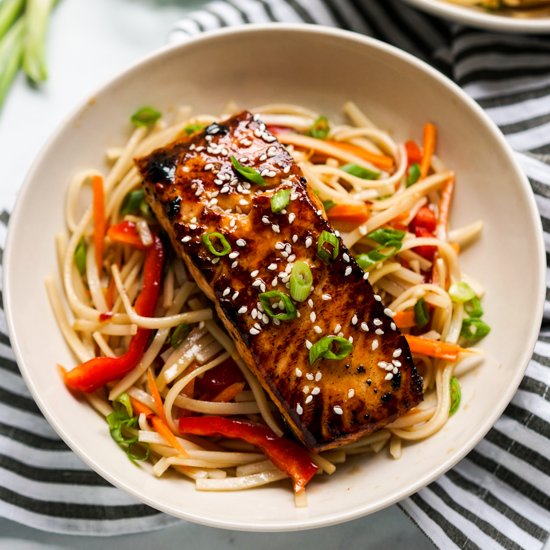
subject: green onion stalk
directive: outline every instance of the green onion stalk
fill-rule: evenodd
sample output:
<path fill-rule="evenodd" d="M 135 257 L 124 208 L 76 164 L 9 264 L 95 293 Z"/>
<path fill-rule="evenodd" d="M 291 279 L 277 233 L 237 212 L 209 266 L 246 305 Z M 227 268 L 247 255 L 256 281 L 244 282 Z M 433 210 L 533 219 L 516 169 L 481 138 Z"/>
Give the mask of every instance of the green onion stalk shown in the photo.
<path fill-rule="evenodd" d="M 0 43 L 0 106 L 2 105 L 6 95 L 13 80 L 21 65 L 24 49 L 25 27 L 25 21 L 21 17 L 6 33 Z"/>

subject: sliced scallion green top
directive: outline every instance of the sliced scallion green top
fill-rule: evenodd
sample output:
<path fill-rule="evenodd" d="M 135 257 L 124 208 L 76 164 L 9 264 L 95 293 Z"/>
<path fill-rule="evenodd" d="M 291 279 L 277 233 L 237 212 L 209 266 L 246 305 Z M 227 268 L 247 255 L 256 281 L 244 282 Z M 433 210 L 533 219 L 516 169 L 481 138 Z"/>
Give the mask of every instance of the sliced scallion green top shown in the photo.
<path fill-rule="evenodd" d="M 131 117 L 131 122 L 136 126 L 144 126 L 146 127 L 151 126 L 157 122 L 162 116 L 160 112 L 154 108 L 150 106 L 144 106 L 136 111 Z"/>
<path fill-rule="evenodd" d="M 250 167 L 243 166 L 234 156 L 231 156 L 231 161 L 234 168 L 239 174 L 249 181 L 258 185 L 263 186 L 267 185 L 265 181 L 258 171 Z"/>

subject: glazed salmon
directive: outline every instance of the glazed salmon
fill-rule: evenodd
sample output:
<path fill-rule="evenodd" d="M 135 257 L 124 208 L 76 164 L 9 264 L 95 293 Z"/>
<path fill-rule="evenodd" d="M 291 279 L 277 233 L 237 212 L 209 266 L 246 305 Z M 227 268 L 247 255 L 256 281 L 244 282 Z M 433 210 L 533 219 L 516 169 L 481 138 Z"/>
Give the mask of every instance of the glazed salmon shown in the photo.
<path fill-rule="evenodd" d="M 367 277 L 327 221 L 321 206 L 289 153 L 268 130 L 258 117 L 245 111 L 221 123 L 212 124 L 204 130 L 136 160 L 150 206 L 201 289 L 215 304 L 216 310 L 246 364 L 257 377 L 297 437 L 310 449 L 323 450 L 353 441 L 388 424 L 422 400 L 422 381 L 414 366 L 408 345 L 368 282 Z M 290 298 L 290 277 L 297 262 L 306 262 L 313 280 L 311 294 L 302 302 Z M 281 211 L 271 203 L 275 194 L 289 201 Z M 242 166 L 254 170 L 243 175 Z"/>

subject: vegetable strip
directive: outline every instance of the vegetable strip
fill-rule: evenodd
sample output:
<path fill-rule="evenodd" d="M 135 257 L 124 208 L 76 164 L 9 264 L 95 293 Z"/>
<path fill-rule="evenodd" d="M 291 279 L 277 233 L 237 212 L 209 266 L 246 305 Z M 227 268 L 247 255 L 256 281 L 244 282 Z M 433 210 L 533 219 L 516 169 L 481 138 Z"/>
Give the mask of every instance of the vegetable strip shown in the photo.
<path fill-rule="evenodd" d="M 105 209 L 104 183 L 102 176 L 94 175 L 92 179 L 93 193 L 93 209 L 94 229 L 93 236 L 95 252 L 95 258 L 98 272 L 101 276 L 104 251 L 106 226 Z"/>
<path fill-rule="evenodd" d="M 423 155 L 421 163 L 421 175 L 420 179 L 424 179 L 428 174 L 429 170 L 431 166 L 432 159 L 435 149 L 437 135 L 437 131 L 436 126 L 430 123 L 426 123 L 424 126 L 423 147 Z"/>

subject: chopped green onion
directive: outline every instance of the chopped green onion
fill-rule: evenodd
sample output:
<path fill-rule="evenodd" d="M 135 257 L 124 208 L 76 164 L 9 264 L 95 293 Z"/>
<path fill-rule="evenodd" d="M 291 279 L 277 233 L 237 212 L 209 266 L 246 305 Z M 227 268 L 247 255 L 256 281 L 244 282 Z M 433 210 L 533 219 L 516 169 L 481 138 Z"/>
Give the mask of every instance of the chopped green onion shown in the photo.
<path fill-rule="evenodd" d="M 460 405 L 461 399 L 461 387 L 459 382 L 457 378 L 453 376 L 450 381 L 450 388 L 451 402 L 449 410 L 449 416 L 453 416 L 458 409 Z"/>
<path fill-rule="evenodd" d="M 46 80 L 47 76 L 45 53 L 45 45 L 46 35 L 50 13 L 56 0 L 27 0 L 25 12 L 26 31 L 24 52 L 23 57 L 23 69 L 30 80 L 37 84 Z"/>
<path fill-rule="evenodd" d="M 419 163 L 415 163 L 410 166 L 406 181 L 406 187 L 410 187 L 412 185 L 417 182 L 421 175 L 421 171 Z"/>
<path fill-rule="evenodd" d="M 126 450 L 128 458 L 133 462 L 138 461 L 144 461 L 148 460 L 150 452 L 149 445 L 144 443 L 140 443 L 138 444 L 130 444 Z"/>
<path fill-rule="evenodd" d="M 318 241 L 317 250 L 318 255 L 323 261 L 327 262 L 332 259 L 333 261 L 338 257 L 339 249 L 339 243 L 338 239 L 335 234 L 328 232 L 330 231 L 323 230 Z"/>
<path fill-rule="evenodd" d="M 476 296 L 469 301 L 464 303 L 464 310 L 470 317 L 475 318 L 479 318 L 483 316 L 484 311 L 482 307 L 480 299 Z"/>
<path fill-rule="evenodd" d="M 162 116 L 160 112 L 152 107 L 146 106 L 137 110 L 131 117 L 131 122 L 136 126 L 144 126 L 146 127 L 151 126 L 157 122 Z"/>
<path fill-rule="evenodd" d="M 242 165 L 238 161 L 234 156 L 231 156 L 231 161 L 236 171 L 246 179 L 251 182 L 264 187 L 266 183 L 264 179 L 257 170 Z"/>
<path fill-rule="evenodd" d="M 270 201 L 271 203 L 271 209 L 273 213 L 279 213 L 289 205 L 290 200 L 291 190 L 287 188 L 288 189 L 282 189 L 277 192 L 272 196 Z"/>
<path fill-rule="evenodd" d="M 125 392 L 121 394 L 113 401 L 114 405 L 116 403 L 122 405 L 123 409 L 122 410 L 126 411 L 128 417 L 132 417 L 133 415 L 133 409 L 131 403 L 130 397 L 128 393 Z"/>
<path fill-rule="evenodd" d="M 296 318 L 297 314 L 296 309 L 290 298 L 284 293 L 277 291 L 270 291 L 260 294 L 259 297 L 260 301 L 267 315 L 272 318 L 284 321 L 288 321 Z M 283 310 L 280 314 L 275 309 L 276 305 Z"/>
<path fill-rule="evenodd" d="M 318 359 L 339 360 L 346 358 L 351 352 L 353 348 L 352 343 L 342 337 L 330 336 L 326 336 L 317 341 L 309 350 L 309 361 L 312 366 Z"/>
<path fill-rule="evenodd" d="M 401 247 L 401 242 L 397 241 L 391 241 L 374 249 L 367 253 L 362 253 L 355 257 L 355 259 L 359 266 L 364 270 L 368 270 L 373 266 L 393 256 L 398 253 Z"/>
<path fill-rule="evenodd" d="M 190 135 L 201 130 L 205 128 L 205 125 L 201 124 L 189 124 L 184 127 L 184 130 L 187 135 Z"/>
<path fill-rule="evenodd" d="M 0 40 L 12 26 L 22 11 L 26 0 L 5 0 L 0 3 Z"/>
<path fill-rule="evenodd" d="M 368 234 L 367 237 L 379 243 L 380 244 L 385 245 L 393 241 L 402 241 L 406 233 L 403 231 L 391 228 L 380 228 Z"/>
<path fill-rule="evenodd" d="M 150 215 L 150 210 L 145 198 L 145 192 L 142 188 L 137 190 L 130 191 L 125 197 L 122 203 L 120 214 L 123 216 L 130 214 L 148 216 Z"/>
<path fill-rule="evenodd" d="M 0 106 L 1 106 L 14 78 L 20 67 L 22 59 L 25 39 L 25 30 L 24 19 L 20 18 L 9 30 L 0 42 Z"/>
<path fill-rule="evenodd" d="M 465 318 L 462 323 L 461 331 L 460 333 L 461 337 L 469 343 L 472 343 L 480 340 L 489 334 L 491 329 L 489 325 L 482 320 L 478 318 Z"/>
<path fill-rule="evenodd" d="M 363 167 L 353 163 L 349 163 L 339 168 L 342 170 L 352 175 L 362 179 L 371 180 L 375 180 L 379 179 L 380 173 Z"/>
<path fill-rule="evenodd" d="M 474 290 L 464 281 L 459 281 L 452 284 L 448 291 L 450 296 L 454 302 L 460 303 L 464 303 L 469 301 L 476 297 Z"/>
<path fill-rule="evenodd" d="M 81 238 L 76 248 L 74 255 L 74 261 L 79 272 L 82 277 L 86 271 L 87 255 L 87 245 L 85 239 Z"/>
<path fill-rule="evenodd" d="M 319 139 L 326 139 L 330 130 L 330 126 L 327 116 L 321 115 L 314 121 L 311 127 L 307 130 L 306 134 L 312 137 Z"/>
<path fill-rule="evenodd" d="M 225 256 L 230 253 L 232 249 L 231 246 L 227 240 L 224 235 L 218 232 L 213 232 L 209 233 L 202 234 L 202 242 L 210 252 L 216 256 L 220 257 Z M 214 243 L 211 239 L 217 239 L 222 248 L 219 250 L 215 247 Z"/>
<path fill-rule="evenodd" d="M 170 339 L 170 343 L 173 349 L 178 347 L 189 334 L 191 330 L 191 326 L 186 323 L 182 323 L 173 329 Z"/>
<path fill-rule="evenodd" d="M 138 416 L 130 416 L 124 411 L 114 411 L 107 416 L 107 420 L 109 427 L 111 436 L 120 446 L 126 446 L 136 442 L 138 439 L 136 435 L 128 433 L 127 429 L 135 427 L 138 422 Z"/>
<path fill-rule="evenodd" d="M 332 207 L 336 205 L 336 204 L 334 201 L 330 200 L 324 200 L 326 201 L 322 201 L 322 202 L 325 212 L 328 212 Z"/>
<path fill-rule="evenodd" d="M 311 292 L 313 283 L 313 279 L 310 267 L 305 261 L 297 261 L 294 265 L 291 273 L 290 282 L 290 294 L 293 299 L 298 302 L 301 302 L 305 301 Z"/>
<path fill-rule="evenodd" d="M 414 307 L 415 323 L 418 328 L 423 328 L 429 323 L 430 319 L 430 314 L 425 301 L 422 297 L 416 303 Z"/>

